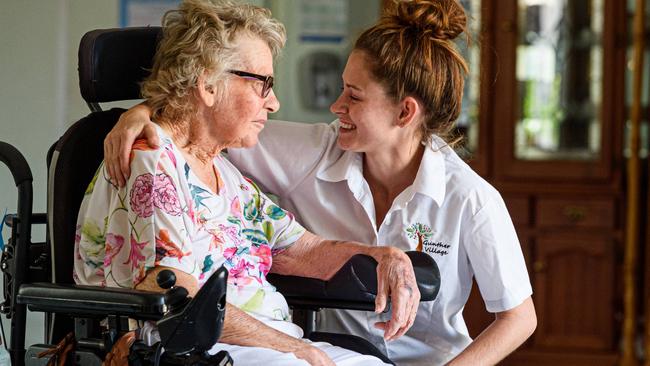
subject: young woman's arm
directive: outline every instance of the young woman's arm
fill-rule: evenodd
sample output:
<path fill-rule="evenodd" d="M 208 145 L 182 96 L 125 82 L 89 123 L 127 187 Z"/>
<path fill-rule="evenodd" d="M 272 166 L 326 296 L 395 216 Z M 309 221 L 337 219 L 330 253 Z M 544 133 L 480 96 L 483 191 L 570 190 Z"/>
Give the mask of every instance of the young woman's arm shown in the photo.
<path fill-rule="evenodd" d="M 470 365 L 474 366 L 485 365 L 495 365 L 511 353 L 525 341 L 532 334 L 538 324 L 532 299 L 529 296 L 523 303 L 512 309 L 502 312 L 496 314 L 496 319 L 462 352 L 447 365 L 454 366 Z"/>

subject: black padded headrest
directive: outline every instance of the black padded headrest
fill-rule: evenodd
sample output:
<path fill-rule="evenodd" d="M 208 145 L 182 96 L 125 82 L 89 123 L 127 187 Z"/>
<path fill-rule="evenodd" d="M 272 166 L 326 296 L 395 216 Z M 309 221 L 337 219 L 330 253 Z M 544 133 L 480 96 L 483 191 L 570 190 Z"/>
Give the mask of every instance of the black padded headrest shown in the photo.
<path fill-rule="evenodd" d="M 81 95 L 87 103 L 100 103 L 124 100 L 140 99 L 140 83 L 150 72 L 158 41 L 162 33 L 162 27 L 135 27 L 130 28 L 95 30 L 86 33 L 81 40 L 79 48 L 79 62 L 78 66 Z"/>

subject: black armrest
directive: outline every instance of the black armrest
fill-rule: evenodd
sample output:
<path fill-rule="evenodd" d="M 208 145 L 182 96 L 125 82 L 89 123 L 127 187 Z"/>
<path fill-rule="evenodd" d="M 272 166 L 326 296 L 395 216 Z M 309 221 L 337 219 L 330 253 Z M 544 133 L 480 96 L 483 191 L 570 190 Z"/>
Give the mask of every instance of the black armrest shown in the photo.
<path fill-rule="evenodd" d="M 268 279 L 285 297 L 291 307 L 312 309 L 327 308 L 336 308 L 373 311 L 377 288 L 376 267 L 377 263 L 373 258 L 363 255 L 354 255 L 328 282 L 312 278 L 307 278 L 274 274 L 269 274 Z M 428 255 L 423 252 L 406 252 L 412 262 L 422 301 L 431 301 L 436 298 L 440 285 L 440 276 L 438 268 L 434 260 Z"/>
<path fill-rule="evenodd" d="M 165 294 L 152 292 L 129 289 L 72 285 L 63 285 L 48 283 L 36 283 L 21 286 L 17 296 L 17 303 L 27 305 L 30 310 L 36 311 L 72 314 L 77 317 L 104 317 L 108 314 L 124 316 L 145 320 L 159 320 L 167 310 L 165 299 Z"/>

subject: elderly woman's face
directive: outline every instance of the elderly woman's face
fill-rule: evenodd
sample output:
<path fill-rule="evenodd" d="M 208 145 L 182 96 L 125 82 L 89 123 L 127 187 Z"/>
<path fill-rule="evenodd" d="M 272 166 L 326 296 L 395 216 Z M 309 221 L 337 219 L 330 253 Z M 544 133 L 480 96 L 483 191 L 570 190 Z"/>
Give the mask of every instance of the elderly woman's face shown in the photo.
<path fill-rule="evenodd" d="M 257 143 L 259 134 L 263 128 L 269 113 L 276 112 L 279 108 L 279 103 L 272 89 L 264 96 L 264 82 L 248 75 L 273 76 L 273 59 L 272 54 L 267 44 L 259 38 L 250 36 L 241 36 L 236 43 L 241 62 L 229 75 L 230 79 L 222 99 L 211 109 L 212 119 L 210 133 L 226 147 L 251 147 Z"/>

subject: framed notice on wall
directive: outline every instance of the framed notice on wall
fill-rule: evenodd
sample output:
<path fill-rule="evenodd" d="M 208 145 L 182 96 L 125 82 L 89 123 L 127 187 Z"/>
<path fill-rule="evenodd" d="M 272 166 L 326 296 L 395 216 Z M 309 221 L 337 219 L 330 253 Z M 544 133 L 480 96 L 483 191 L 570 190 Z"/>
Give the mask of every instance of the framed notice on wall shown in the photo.
<path fill-rule="evenodd" d="M 160 26 L 162 17 L 166 11 L 174 9 L 178 7 L 180 0 L 120 0 L 120 27 L 145 26 Z"/>

